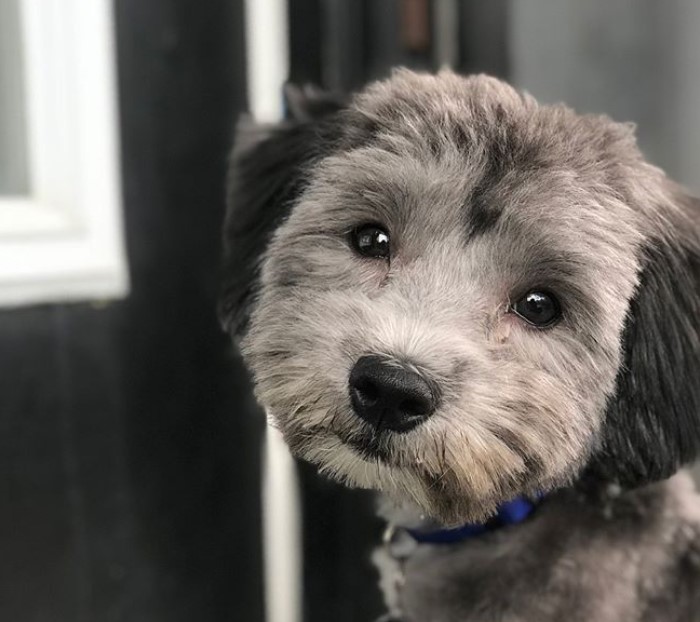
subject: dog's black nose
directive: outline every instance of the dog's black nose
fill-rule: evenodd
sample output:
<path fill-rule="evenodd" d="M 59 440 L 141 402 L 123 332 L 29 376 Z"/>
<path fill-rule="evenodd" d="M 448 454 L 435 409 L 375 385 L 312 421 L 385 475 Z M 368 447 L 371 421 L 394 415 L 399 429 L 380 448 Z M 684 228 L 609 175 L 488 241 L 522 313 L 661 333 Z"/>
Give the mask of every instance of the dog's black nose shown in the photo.
<path fill-rule="evenodd" d="M 397 432 L 407 432 L 432 415 L 436 407 L 436 397 L 427 381 L 417 373 L 398 364 L 375 355 L 360 357 L 350 373 L 349 384 L 351 401 L 356 414 L 378 430 L 388 429 Z"/>

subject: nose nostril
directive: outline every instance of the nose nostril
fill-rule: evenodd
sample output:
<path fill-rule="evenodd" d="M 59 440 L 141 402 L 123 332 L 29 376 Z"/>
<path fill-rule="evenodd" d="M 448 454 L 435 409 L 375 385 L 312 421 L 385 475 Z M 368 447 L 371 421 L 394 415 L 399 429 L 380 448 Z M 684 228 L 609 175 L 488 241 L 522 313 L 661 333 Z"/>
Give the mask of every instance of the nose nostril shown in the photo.
<path fill-rule="evenodd" d="M 423 416 L 430 411 L 430 405 L 425 400 L 417 398 L 410 398 L 402 401 L 399 405 L 399 410 L 408 417 L 418 417 Z"/>
<path fill-rule="evenodd" d="M 363 378 L 354 383 L 354 388 L 363 401 L 369 404 L 374 404 L 380 399 L 380 391 L 376 384 L 369 379 Z"/>

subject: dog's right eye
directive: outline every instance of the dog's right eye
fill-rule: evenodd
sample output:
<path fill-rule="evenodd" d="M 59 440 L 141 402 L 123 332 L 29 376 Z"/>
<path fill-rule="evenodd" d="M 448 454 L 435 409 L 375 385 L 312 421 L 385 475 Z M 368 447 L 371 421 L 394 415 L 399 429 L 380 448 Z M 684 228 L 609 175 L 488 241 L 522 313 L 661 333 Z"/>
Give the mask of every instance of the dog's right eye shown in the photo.
<path fill-rule="evenodd" d="M 358 253 L 367 257 L 388 259 L 390 255 L 390 237 L 386 230 L 379 226 L 374 224 L 365 224 L 353 230 L 351 237 L 353 246 Z"/>
<path fill-rule="evenodd" d="M 511 306 L 513 312 L 532 326 L 543 328 L 553 325 L 561 316 L 561 308 L 559 302 L 555 296 L 548 292 L 535 290 L 531 290 Z"/>

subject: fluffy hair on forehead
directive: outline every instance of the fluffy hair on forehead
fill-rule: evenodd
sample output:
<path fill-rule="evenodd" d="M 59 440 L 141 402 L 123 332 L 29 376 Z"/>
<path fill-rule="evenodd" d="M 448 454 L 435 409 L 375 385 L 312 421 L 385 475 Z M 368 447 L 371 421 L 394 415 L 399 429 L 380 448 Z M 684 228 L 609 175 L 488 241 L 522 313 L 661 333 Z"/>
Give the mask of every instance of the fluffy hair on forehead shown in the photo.
<path fill-rule="evenodd" d="M 700 353 L 698 330 L 698 222 L 696 202 L 640 156 L 631 128 L 603 117 L 578 115 L 564 106 L 543 106 L 499 80 L 483 76 L 461 77 L 446 71 L 433 76 L 401 70 L 344 102 L 294 100 L 301 120 L 266 129 L 233 153 L 224 241 L 224 272 L 220 308 L 223 322 L 237 339 L 254 378 L 257 396 L 294 451 L 349 485 L 382 489 L 397 498 L 414 500 L 425 512 L 447 523 L 484 518 L 502 501 L 584 480 L 637 485 L 668 476 L 696 454 L 700 442 L 700 384 L 694 379 Z M 433 416 L 404 433 L 378 431 L 354 413 L 347 381 L 356 361 L 369 354 L 416 372 L 441 396 Z M 548 329 L 533 329 L 512 312 L 513 302 L 533 289 L 555 293 L 561 305 L 561 319 Z M 353 231 L 366 224 L 380 226 L 391 236 L 389 259 L 361 257 L 351 241 Z"/>

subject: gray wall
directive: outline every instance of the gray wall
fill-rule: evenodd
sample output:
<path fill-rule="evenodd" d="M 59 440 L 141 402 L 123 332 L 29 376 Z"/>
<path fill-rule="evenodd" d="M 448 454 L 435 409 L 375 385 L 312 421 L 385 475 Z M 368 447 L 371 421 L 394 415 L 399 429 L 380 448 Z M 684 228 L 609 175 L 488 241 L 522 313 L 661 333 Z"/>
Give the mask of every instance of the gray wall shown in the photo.
<path fill-rule="evenodd" d="M 510 25 L 512 80 L 542 100 L 550 102 L 564 101 L 582 112 L 603 112 L 617 120 L 637 122 L 640 144 L 648 157 L 671 175 L 696 191 L 700 190 L 697 173 L 700 168 L 700 47 L 697 34 L 700 23 L 700 3 L 690 0 L 588 0 L 584 2 L 577 0 L 511 0 Z"/>

